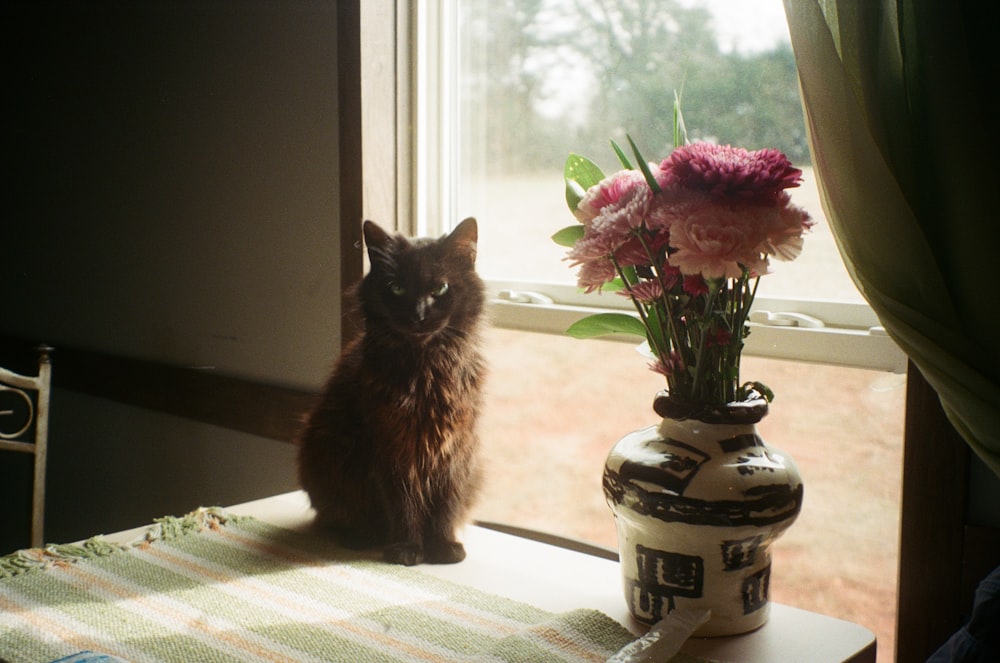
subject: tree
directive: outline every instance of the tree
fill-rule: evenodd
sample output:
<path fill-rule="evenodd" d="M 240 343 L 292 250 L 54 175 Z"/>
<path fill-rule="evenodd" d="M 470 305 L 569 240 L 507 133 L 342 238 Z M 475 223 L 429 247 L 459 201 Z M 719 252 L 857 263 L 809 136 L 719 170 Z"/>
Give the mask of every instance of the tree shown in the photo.
<path fill-rule="evenodd" d="M 680 91 L 718 56 L 718 49 L 710 29 L 708 12 L 700 8 L 685 8 L 674 0 L 573 0 L 574 13 L 580 19 L 579 27 L 566 43 L 575 50 L 579 62 L 594 72 L 595 82 L 588 133 L 580 137 L 586 141 L 606 143 L 609 135 L 622 140 L 626 130 L 653 153 L 665 153 L 672 145 L 672 107 L 675 90 Z"/>
<path fill-rule="evenodd" d="M 623 144 L 628 131 L 649 159 L 665 156 L 672 147 L 672 107 L 675 91 L 680 94 L 691 139 L 708 139 L 753 149 L 776 146 L 798 164 L 809 161 L 793 54 L 788 46 L 752 55 L 721 52 L 713 31 L 711 14 L 704 8 L 688 7 L 674 0 L 468 0 L 463 18 L 463 91 L 476 108 L 465 119 L 488 137 L 485 151 L 465 158 L 484 160 L 493 172 L 550 169 L 571 150 L 587 154 L 607 167 L 616 167 L 607 145 L 610 137 Z"/>

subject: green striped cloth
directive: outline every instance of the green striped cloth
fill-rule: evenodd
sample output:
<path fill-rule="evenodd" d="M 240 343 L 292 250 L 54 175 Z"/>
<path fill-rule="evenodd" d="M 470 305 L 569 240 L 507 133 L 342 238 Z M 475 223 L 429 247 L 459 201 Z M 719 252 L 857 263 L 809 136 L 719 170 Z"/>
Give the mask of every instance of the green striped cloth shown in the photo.
<path fill-rule="evenodd" d="M 83 651 L 97 652 L 129 661 L 209 662 L 450 661 L 603 661 L 633 639 L 627 630 L 600 612 L 586 609 L 558 615 L 430 576 L 416 569 L 394 566 L 346 552 L 319 537 L 278 528 L 247 517 L 234 517 L 214 508 L 200 510 L 181 518 L 161 518 L 142 541 L 125 547 L 93 539 L 81 545 L 25 550 L 0 558 L 0 659 L 9 663 L 54 661 Z"/>

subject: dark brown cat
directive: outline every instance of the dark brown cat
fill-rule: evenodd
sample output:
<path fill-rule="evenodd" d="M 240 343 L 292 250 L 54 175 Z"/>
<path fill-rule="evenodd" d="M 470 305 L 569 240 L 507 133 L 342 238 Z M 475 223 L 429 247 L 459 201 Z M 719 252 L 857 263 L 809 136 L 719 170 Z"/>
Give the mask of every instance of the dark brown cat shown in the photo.
<path fill-rule="evenodd" d="M 372 268 L 355 290 L 365 326 L 362 334 L 344 350 L 299 439 L 299 479 L 317 513 L 317 523 L 332 530 L 342 544 L 354 548 L 384 546 L 384 559 L 398 564 L 453 563 L 465 558 L 464 546 L 456 540 L 455 530 L 463 521 L 480 484 L 476 425 L 485 366 L 478 350 L 485 289 L 474 268 L 477 246 L 476 219 L 468 218 L 446 236 L 436 240 L 393 237 L 368 220 L 362 228 Z"/>

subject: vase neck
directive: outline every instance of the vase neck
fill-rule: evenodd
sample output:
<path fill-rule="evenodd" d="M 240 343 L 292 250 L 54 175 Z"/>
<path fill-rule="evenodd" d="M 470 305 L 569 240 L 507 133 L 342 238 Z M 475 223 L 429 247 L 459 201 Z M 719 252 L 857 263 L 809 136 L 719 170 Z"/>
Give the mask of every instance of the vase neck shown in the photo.
<path fill-rule="evenodd" d="M 676 439 L 686 441 L 693 441 L 698 439 L 715 440 L 750 434 L 756 434 L 756 425 L 752 423 L 724 423 L 706 422 L 696 419 L 684 419 L 680 420 L 668 418 L 663 418 L 658 428 L 659 434 L 665 438 Z"/>

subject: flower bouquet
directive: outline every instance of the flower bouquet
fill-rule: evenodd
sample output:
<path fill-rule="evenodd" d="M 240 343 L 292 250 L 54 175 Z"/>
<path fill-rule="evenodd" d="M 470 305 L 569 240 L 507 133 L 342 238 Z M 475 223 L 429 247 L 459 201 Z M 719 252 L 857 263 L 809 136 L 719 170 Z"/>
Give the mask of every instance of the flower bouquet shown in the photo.
<path fill-rule="evenodd" d="M 677 419 L 718 417 L 760 420 L 774 394 L 762 383 L 740 381 L 740 355 L 749 332 L 747 319 L 760 277 L 770 271 L 770 259 L 793 260 L 802 251 L 803 235 L 814 223 L 805 211 L 791 203 L 787 189 L 800 185 L 801 174 L 779 150 L 751 150 L 702 142 L 686 145 L 678 104 L 674 106 L 674 151 L 659 163 L 646 163 L 632 139 L 628 138 L 635 165 L 613 140 L 611 144 L 623 168 L 608 177 L 589 159 L 572 153 L 565 164 L 566 200 L 579 222 L 556 233 L 552 240 L 569 248 L 567 259 L 578 269 L 578 285 L 586 291 L 612 291 L 631 300 L 639 317 L 621 313 L 601 313 L 579 320 L 567 332 L 578 339 L 608 334 L 634 334 L 646 338 L 652 358 L 651 368 L 666 377 L 667 389 L 658 395 L 653 405 L 658 415 Z"/>

